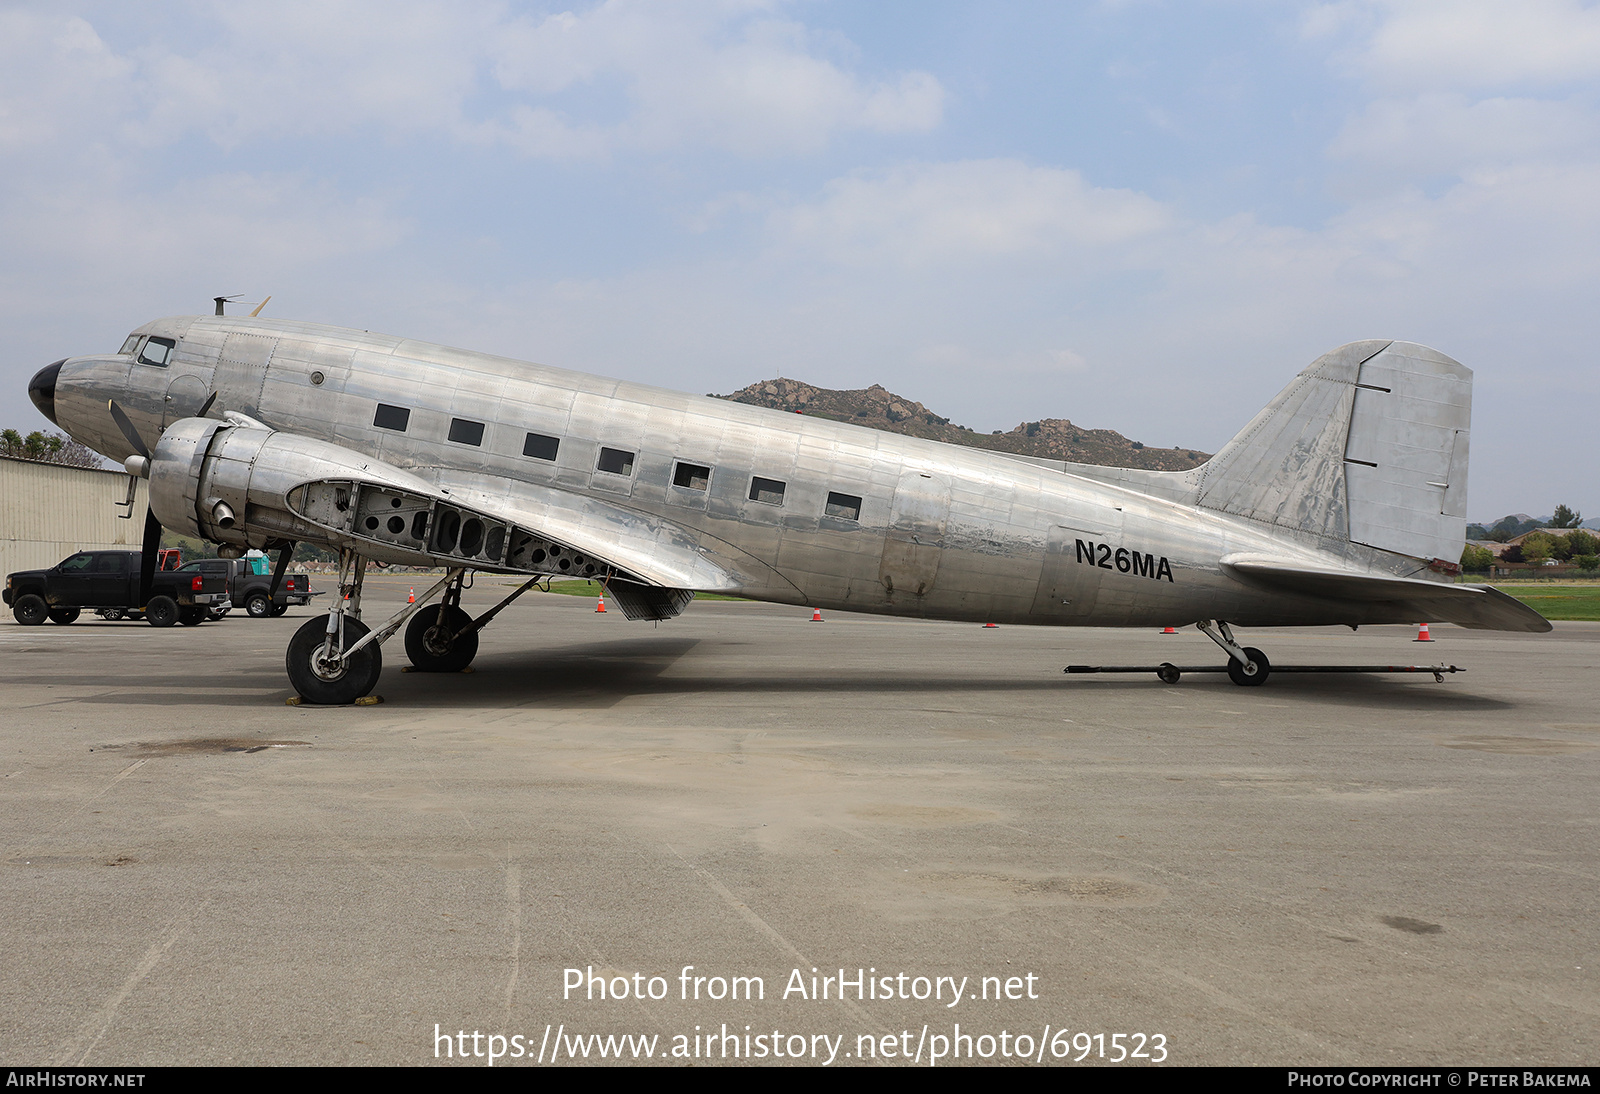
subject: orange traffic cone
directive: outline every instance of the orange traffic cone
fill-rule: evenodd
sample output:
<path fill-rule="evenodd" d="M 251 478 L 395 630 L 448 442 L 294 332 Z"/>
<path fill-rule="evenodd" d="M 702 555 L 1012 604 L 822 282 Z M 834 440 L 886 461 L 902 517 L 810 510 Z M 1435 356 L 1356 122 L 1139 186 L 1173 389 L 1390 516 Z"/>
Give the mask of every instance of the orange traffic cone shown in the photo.
<path fill-rule="evenodd" d="M 1413 640 L 1417 642 L 1429 642 L 1433 641 L 1429 633 L 1429 625 L 1423 622 L 1420 626 L 1418 636 Z"/>
<path fill-rule="evenodd" d="M 598 614 L 604 614 L 607 610 L 605 606 L 603 593 L 599 598 L 597 607 L 594 611 Z"/>
<path fill-rule="evenodd" d="M 1159 633 L 1164 634 L 1174 634 L 1178 633 L 1176 629 L 1170 626 L 1168 626 Z"/>
<path fill-rule="evenodd" d="M 813 615 L 811 621 L 814 622 L 820 622 L 824 621 L 821 614 L 819 607 L 814 609 Z"/>
<path fill-rule="evenodd" d="M 997 629 L 997 625 L 991 622 L 983 625 L 983 629 Z"/>
<path fill-rule="evenodd" d="M 415 600 L 414 587 L 411 587 L 408 594 L 408 604 L 414 604 Z"/>

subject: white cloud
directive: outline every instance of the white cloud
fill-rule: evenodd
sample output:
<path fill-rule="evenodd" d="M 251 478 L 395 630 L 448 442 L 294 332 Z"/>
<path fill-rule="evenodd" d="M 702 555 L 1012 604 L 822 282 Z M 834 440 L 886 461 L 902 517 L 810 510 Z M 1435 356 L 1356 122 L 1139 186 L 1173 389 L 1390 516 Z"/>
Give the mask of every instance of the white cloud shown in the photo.
<path fill-rule="evenodd" d="M 854 130 L 881 132 L 922 131 L 935 127 L 942 117 L 943 89 L 931 75 L 913 71 L 878 83 L 865 82 L 817 54 L 803 25 L 771 15 L 767 5 L 656 4 L 611 0 L 579 16 L 568 12 L 538 20 L 514 19 L 493 40 L 494 75 L 504 89 L 547 96 L 614 82 L 632 105 L 627 117 L 604 129 L 608 145 L 658 148 L 684 143 L 714 145 L 747 154 L 806 152 L 821 148 L 835 132 Z M 561 133 L 542 128 L 534 137 L 550 136 L 551 144 L 521 141 L 528 152 L 561 156 L 570 146 Z"/>
<path fill-rule="evenodd" d="M 1516 98 L 1493 98 L 1474 101 L 1454 92 L 1403 99 L 1381 99 L 1371 102 L 1362 113 L 1349 120 L 1328 150 L 1331 157 L 1418 175 L 1454 173 L 1479 165 L 1576 154 L 1593 156 L 1600 122 L 1593 110 L 1574 102 Z"/>
<path fill-rule="evenodd" d="M 887 262 L 910 267 L 961 260 L 1060 255 L 1064 250 L 1109 247 L 1157 232 L 1169 223 L 1170 213 L 1162 204 L 1134 191 L 1093 187 L 1075 170 L 1031 166 L 1015 160 L 977 160 L 949 163 L 906 165 L 886 172 L 857 174 L 829 182 L 818 200 L 774 211 L 770 223 L 780 244 L 814 251 L 840 262 Z"/>
<path fill-rule="evenodd" d="M 198 4 L 188 38 L 145 41 L 116 53 L 86 19 L 48 9 L 0 12 L 0 142 L 42 141 L 71 128 L 81 136 L 161 147 L 199 132 L 226 149 L 260 138 L 348 135 L 368 126 L 395 136 L 434 133 L 471 143 L 502 143 L 530 155 L 561 159 L 643 150 L 715 147 L 754 157 L 814 152 L 842 131 L 919 132 L 938 126 L 943 112 L 943 87 L 926 72 L 899 72 L 877 80 L 859 77 L 823 55 L 803 25 L 775 14 L 774 5 L 704 2 L 670 4 L 610 0 L 580 12 L 533 19 L 490 7 L 435 2 L 297 1 L 277 5 Z"/>
<path fill-rule="evenodd" d="M 1515 84 L 1545 86 L 1600 76 L 1600 8 L 1573 0 L 1373 0 L 1369 2 L 1319 5 L 1309 11 L 1305 28 L 1314 35 L 1351 27 L 1373 31 L 1354 57 L 1354 63 L 1372 79 L 1386 86 L 1437 89 L 1487 88 Z"/>

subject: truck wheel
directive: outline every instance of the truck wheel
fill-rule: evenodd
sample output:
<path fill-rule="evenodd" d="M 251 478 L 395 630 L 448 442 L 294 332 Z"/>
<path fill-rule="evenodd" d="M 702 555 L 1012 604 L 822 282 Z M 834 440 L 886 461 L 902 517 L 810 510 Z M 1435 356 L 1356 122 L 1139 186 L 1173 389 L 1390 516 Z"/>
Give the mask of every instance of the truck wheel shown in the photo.
<path fill-rule="evenodd" d="M 266 594 L 258 592 L 250 595 L 247 599 L 245 606 L 247 614 L 252 618 L 260 619 L 270 617 L 272 610 L 272 604 L 270 599 Z"/>
<path fill-rule="evenodd" d="M 154 596 L 145 607 L 145 618 L 150 625 L 161 628 L 170 627 L 176 624 L 179 620 L 179 607 L 173 599 L 165 596 Z"/>
<path fill-rule="evenodd" d="M 214 621 L 223 619 L 229 612 L 231 605 L 225 604 L 219 607 L 214 607 L 210 608 L 208 614 L 210 619 Z"/>
<path fill-rule="evenodd" d="M 288 609 L 288 604 L 278 605 L 274 604 L 271 611 L 271 616 L 275 618 L 285 615 Z"/>
<path fill-rule="evenodd" d="M 80 614 L 80 608 L 76 607 L 56 608 L 48 610 L 51 621 L 59 625 L 67 625 L 76 621 Z"/>
<path fill-rule="evenodd" d="M 179 622 L 185 626 L 196 626 L 206 621 L 208 612 L 202 607 L 195 606 L 179 608 Z"/>
<path fill-rule="evenodd" d="M 17 599 L 13 606 L 13 616 L 19 624 L 31 626 L 42 624 L 49 615 L 49 609 L 44 599 L 36 594 L 25 594 Z"/>
<path fill-rule="evenodd" d="M 97 614 L 107 621 L 119 621 L 126 617 L 126 613 L 122 608 L 97 609 Z"/>
<path fill-rule="evenodd" d="M 444 626 L 438 624 L 439 613 L 437 608 L 430 606 L 423 608 L 414 615 L 408 625 L 405 638 L 406 654 L 417 670 L 425 672 L 459 672 L 471 663 L 478 649 L 478 631 L 461 636 L 461 631 L 472 622 L 471 617 L 459 607 L 447 608 Z"/>
<path fill-rule="evenodd" d="M 286 652 L 286 668 L 292 685 L 305 702 L 326 705 L 347 705 L 370 692 L 376 684 L 382 669 L 381 649 L 376 642 L 368 645 L 336 666 L 322 661 L 321 653 L 326 637 L 327 618 L 323 615 L 307 621 L 293 636 Z M 354 619 L 346 618 L 344 625 L 344 643 L 349 646 L 369 633 L 369 628 Z"/>

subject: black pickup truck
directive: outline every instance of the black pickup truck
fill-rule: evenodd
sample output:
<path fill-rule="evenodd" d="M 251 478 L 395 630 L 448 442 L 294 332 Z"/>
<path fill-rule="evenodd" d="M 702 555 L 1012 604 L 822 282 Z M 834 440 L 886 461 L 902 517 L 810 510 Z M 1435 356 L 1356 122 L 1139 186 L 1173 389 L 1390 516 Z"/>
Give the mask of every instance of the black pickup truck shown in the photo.
<path fill-rule="evenodd" d="M 140 603 L 140 551 L 80 551 L 47 570 L 20 571 L 7 576 L 3 597 L 18 623 L 35 626 L 48 619 L 62 625 L 73 623 L 84 608 L 132 614 Z M 180 623 L 191 626 L 206 621 L 213 606 L 227 601 L 223 577 L 179 571 L 157 571 L 154 576 L 150 600 L 143 608 L 144 617 L 152 626 L 165 627 Z"/>
<path fill-rule="evenodd" d="M 307 574 L 285 574 L 276 595 L 272 595 L 272 571 L 265 557 L 248 557 L 239 559 L 198 559 L 182 564 L 177 573 L 220 575 L 226 582 L 227 600 L 211 609 L 212 618 L 219 618 L 230 608 L 242 608 L 252 618 L 280 617 L 291 606 L 305 606 L 316 593 L 311 592 Z"/>

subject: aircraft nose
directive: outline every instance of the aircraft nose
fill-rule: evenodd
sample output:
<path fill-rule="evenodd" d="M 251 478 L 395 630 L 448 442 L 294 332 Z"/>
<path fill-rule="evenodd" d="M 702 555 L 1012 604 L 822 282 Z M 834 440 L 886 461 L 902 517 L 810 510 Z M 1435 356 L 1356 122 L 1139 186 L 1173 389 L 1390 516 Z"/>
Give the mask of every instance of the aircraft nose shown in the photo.
<path fill-rule="evenodd" d="M 54 409 L 54 400 L 57 381 L 62 366 L 66 359 L 62 359 L 40 370 L 31 380 L 28 390 L 29 397 L 37 408 L 53 423 L 58 424 Z"/>

